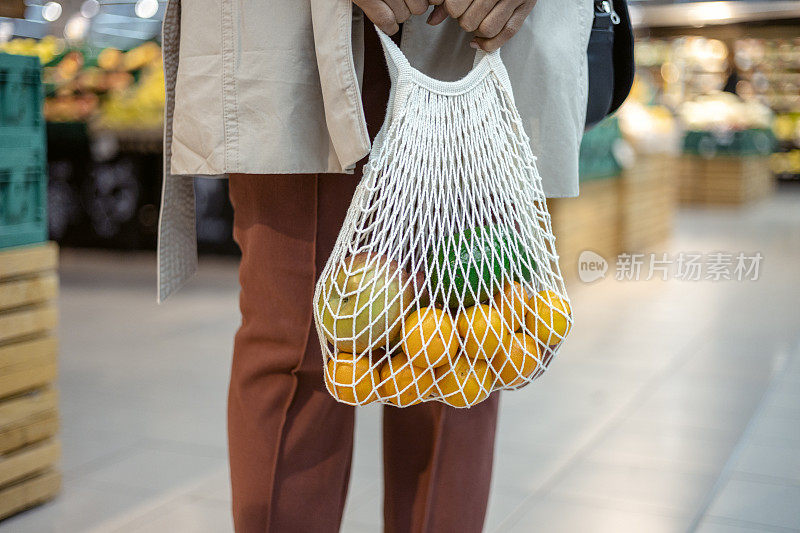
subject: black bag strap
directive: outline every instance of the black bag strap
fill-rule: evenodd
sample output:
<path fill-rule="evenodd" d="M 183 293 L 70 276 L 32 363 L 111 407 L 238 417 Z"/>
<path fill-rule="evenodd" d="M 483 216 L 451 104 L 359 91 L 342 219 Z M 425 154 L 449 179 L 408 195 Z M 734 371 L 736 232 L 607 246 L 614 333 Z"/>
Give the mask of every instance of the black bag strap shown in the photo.
<path fill-rule="evenodd" d="M 611 107 L 609 111 L 609 115 L 620 107 L 629 94 L 632 87 L 635 72 L 634 59 L 634 35 L 626 0 L 607 0 L 611 9 L 612 19 L 616 15 L 617 20 L 614 25 L 613 59 L 614 63 L 614 90 Z"/>

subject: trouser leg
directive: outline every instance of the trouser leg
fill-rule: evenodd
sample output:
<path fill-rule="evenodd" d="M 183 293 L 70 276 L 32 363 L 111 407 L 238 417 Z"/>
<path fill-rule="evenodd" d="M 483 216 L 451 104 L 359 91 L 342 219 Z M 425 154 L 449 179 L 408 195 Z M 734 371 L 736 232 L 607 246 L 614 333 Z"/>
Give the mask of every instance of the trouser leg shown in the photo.
<path fill-rule="evenodd" d="M 354 408 L 335 402 L 325 390 L 320 350 L 313 324 L 312 303 L 315 281 L 330 253 L 354 189 L 356 177 L 343 175 L 232 175 L 229 183 L 235 213 L 234 236 L 242 251 L 240 271 L 242 323 L 235 340 L 228 409 L 228 426 L 234 521 L 237 532 L 275 531 L 282 532 L 338 531 L 346 494 L 352 450 Z"/>
<path fill-rule="evenodd" d="M 490 488 L 499 393 L 494 393 L 485 401 L 469 409 L 457 409 L 438 403 L 427 403 L 407 408 L 385 407 L 383 411 L 384 465 L 384 519 L 386 533 L 431 532 L 439 533 L 454 532 L 463 533 L 478 532 L 482 530 Z"/>

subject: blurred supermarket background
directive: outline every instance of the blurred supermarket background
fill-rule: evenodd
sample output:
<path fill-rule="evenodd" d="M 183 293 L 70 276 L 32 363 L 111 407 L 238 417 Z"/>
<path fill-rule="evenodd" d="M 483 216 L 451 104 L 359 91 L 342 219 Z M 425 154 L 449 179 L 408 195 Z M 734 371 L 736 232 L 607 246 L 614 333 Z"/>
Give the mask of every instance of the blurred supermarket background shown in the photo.
<path fill-rule="evenodd" d="M 550 205 L 577 325 L 559 360 L 541 382 L 503 398 L 487 531 L 719 532 L 800 531 L 800 66 L 800 1 L 632 1 L 631 16 L 635 27 L 637 76 L 632 95 L 620 111 L 586 134 L 581 152 L 581 198 L 553 200 Z M 237 326 L 236 247 L 231 238 L 231 210 L 224 181 L 197 180 L 198 237 L 202 256 L 200 275 L 165 307 L 155 307 L 155 248 L 161 176 L 163 77 L 159 39 L 165 2 L 156 0 L 1 0 L 0 5 L 0 519 L 0 531 L 230 531 L 225 439 L 225 399 L 232 336 Z M 360 532 L 380 530 L 380 409 L 365 408 L 360 414 L 351 489 L 342 530 Z"/>

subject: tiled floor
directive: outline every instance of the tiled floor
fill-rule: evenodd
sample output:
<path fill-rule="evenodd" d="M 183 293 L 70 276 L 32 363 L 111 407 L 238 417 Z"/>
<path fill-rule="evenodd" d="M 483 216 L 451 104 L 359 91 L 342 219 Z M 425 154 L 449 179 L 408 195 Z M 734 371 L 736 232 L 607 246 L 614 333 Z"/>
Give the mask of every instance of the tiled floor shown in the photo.
<path fill-rule="evenodd" d="M 681 213 L 676 237 L 665 252 L 761 251 L 764 256 L 759 282 L 604 281 L 572 288 L 577 325 L 561 355 L 544 379 L 522 391 L 503 395 L 492 493 L 485 529 L 490 532 L 723 532 L 800 531 L 800 227 L 800 193 L 784 191 L 773 200 L 748 209 L 688 210 Z M 164 308 L 155 307 L 153 257 L 69 252 L 63 255 L 60 389 L 63 404 L 64 490 L 58 500 L 0 523 L 0 530 L 18 532 L 222 532 L 231 530 L 225 451 L 225 397 L 232 336 L 237 324 L 235 264 L 224 260 L 206 260 L 199 277 Z M 354 468 L 343 532 L 379 532 L 381 512 L 379 438 L 380 408 L 365 408 L 359 413 Z"/>

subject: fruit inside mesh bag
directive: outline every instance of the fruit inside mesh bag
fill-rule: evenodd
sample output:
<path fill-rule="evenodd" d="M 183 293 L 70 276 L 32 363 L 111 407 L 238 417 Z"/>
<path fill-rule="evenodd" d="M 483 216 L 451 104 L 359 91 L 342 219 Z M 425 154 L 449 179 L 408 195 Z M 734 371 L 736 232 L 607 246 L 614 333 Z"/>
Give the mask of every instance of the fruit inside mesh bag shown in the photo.
<path fill-rule="evenodd" d="M 340 401 L 361 405 L 378 400 L 401 408 L 429 400 L 437 400 L 456 407 L 469 407 L 486 399 L 492 390 L 521 387 L 544 371 L 557 346 L 568 332 L 572 320 L 569 303 L 550 289 L 535 290 L 533 276 L 537 267 L 516 238 L 484 226 L 455 235 L 426 256 L 427 276 L 422 271 L 413 277 L 397 262 L 385 256 L 365 253 L 347 257 L 325 282 L 317 303 L 325 336 L 336 354 L 328 359 L 325 369 L 327 389 Z"/>
<path fill-rule="evenodd" d="M 500 289 L 506 276 L 519 280 L 530 281 L 536 263 L 524 250 L 516 236 L 507 233 L 494 226 L 482 226 L 451 235 L 429 253 L 426 268 L 430 277 L 432 296 L 438 304 L 452 308 L 459 307 L 467 307 L 486 300 Z"/>

